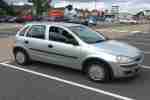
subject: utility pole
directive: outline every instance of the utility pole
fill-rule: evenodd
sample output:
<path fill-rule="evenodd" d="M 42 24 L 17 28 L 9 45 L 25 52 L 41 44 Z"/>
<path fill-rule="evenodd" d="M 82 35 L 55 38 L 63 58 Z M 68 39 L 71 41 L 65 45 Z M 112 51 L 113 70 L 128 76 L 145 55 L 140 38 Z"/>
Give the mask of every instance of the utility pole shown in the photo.
<path fill-rule="evenodd" d="M 95 11 L 96 9 L 96 4 L 97 6 L 96 2 L 98 1 L 95 0 Z"/>

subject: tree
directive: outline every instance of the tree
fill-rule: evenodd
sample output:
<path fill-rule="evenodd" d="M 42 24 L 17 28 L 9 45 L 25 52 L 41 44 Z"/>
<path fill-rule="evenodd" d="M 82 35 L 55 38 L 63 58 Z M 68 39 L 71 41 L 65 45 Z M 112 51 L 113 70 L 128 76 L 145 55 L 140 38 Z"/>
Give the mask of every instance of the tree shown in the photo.
<path fill-rule="evenodd" d="M 29 0 L 29 2 L 32 2 L 34 6 L 34 9 L 36 13 L 36 15 L 42 15 L 44 11 L 45 12 L 46 12 L 50 6 L 49 5 L 49 1 L 45 0 Z"/>
<path fill-rule="evenodd" d="M 13 6 L 8 5 L 4 0 L 0 0 L 0 7 L 2 12 L 0 13 L 2 14 L 11 15 L 15 15 L 15 10 L 14 12 Z"/>

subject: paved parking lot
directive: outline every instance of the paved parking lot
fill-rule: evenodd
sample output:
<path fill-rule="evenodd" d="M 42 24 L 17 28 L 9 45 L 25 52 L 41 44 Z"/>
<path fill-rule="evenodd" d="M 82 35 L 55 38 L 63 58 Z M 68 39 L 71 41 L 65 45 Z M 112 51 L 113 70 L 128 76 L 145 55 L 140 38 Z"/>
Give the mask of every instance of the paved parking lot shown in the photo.
<path fill-rule="evenodd" d="M 119 39 L 120 40 L 126 42 L 135 46 L 141 49 L 141 51 L 142 49 L 145 55 L 145 59 L 143 65 L 148 66 L 150 66 L 150 61 L 149 63 L 150 55 L 150 33 L 137 33 L 139 34 L 130 35 L 130 36 Z"/>
<path fill-rule="evenodd" d="M 22 66 L 18 65 L 13 61 L 6 62 L 2 62 L 0 65 L 0 77 L 1 81 L 0 88 L 0 99 L 5 100 L 42 100 L 40 99 L 48 100 L 52 99 L 53 100 L 57 100 L 61 99 L 62 100 L 118 100 L 122 99 L 125 100 L 149 100 L 150 98 L 149 92 L 150 92 L 150 64 L 149 60 L 150 58 L 150 33 L 140 33 L 136 34 L 133 34 L 127 37 L 122 38 L 118 40 L 127 42 L 139 48 L 144 51 L 145 57 L 144 63 L 143 63 L 141 71 L 138 75 L 132 78 L 124 79 L 117 79 L 108 83 L 96 83 L 88 80 L 81 72 L 74 70 L 65 68 L 58 66 L 47 64 L 36 62 L 28 66 Z"/>

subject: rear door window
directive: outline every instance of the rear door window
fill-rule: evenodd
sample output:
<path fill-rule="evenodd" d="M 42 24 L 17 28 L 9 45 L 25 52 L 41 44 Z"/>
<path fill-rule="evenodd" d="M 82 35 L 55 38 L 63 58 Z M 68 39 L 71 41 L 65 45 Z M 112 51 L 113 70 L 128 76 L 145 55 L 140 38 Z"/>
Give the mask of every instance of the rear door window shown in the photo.
<path fill-rule="evenodd" d="M 32 38 L 41 39 L 45 39 L 45 35 L 46 27 L 45 25 L 34 25 L 28 30 L 30 31 L 28 31 L 26 36 Z"/>

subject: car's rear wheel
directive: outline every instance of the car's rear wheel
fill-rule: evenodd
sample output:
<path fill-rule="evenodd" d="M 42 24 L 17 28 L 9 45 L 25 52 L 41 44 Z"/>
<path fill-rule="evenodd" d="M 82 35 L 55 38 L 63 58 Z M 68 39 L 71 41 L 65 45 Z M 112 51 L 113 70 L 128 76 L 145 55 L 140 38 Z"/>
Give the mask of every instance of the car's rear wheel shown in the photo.
<path fill-rule="evenodd" d="M 109 80 L 109 72 L 107 68 L 106 69 L 106 65 L 105 67 L 104 64 L 97 62 L 91 62 L 93 63 L 89 63 L 87 67 L 87 72 L 86 72 L 89 79 L 90 79 L 97 82 L 104 82 Z"/>
<path fill-rule="evenodd" d="M 24 51 L 20 50 L 18 51 L 16 51 L 15 54 L 15 59 L 17 63 L 21 65 L 25 65 L 29 63 L 29 57 L 28 56 Z"/>

